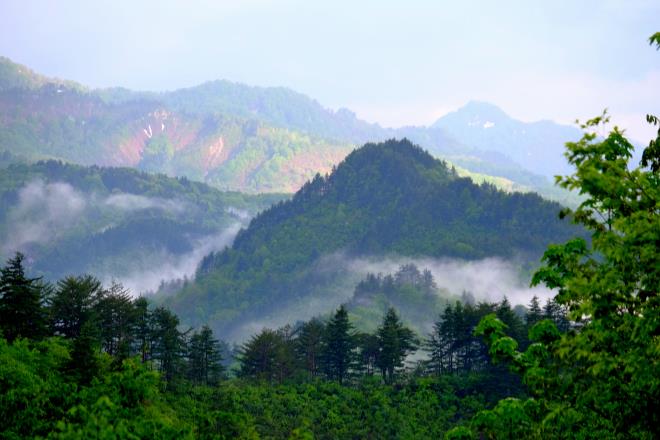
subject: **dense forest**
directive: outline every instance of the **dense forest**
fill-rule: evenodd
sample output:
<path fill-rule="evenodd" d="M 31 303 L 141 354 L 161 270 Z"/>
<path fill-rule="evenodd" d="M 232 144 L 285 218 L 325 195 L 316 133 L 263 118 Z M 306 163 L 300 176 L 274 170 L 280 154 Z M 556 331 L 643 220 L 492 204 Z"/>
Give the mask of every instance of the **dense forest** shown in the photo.
<path fill-rule="evenodd" d="M 19 253 L 0 270 L 0 330 L 4 338 L 0 342 L 0 413 L 0 434 L 5 438 L 36 437 L 81 438 L 103 429 L 104 435 L 164 438 L 191 436 L 198 438 L 279 438 L 298 435 L 322 438 L 386 437 L 400 435 L 411 438 L 437 436 L 505 396 L 526 394 L 519 378 L 500 366 L 492 366 L 486 344 L 471 332 L 481 318 L 493 313 L 509 326 L 511 336 L 523 346 L 529 345 L 526 331 L 541 319 L 550 319 L 567 331 L 565 309 L 550 300 L 542 310 L 536 297 L 520 317 L 507 302 L 475 304 L 467 297 L 442 310 L 431 334 L 421 337 L 403 324 L 395 308 L 387 309 L 373 333 L 357 331 L 344 305 L 324 319 L 318 318 L 277 329 L 264 329 L 233 349 L 215 337 L 210 327 L 182 329 L 178 317 L 164 307 L 155 307 L 142 297 L 134 298 L 119 284 L 104 286 L 92 276 L 67 277 L 52 285 L 26 275 L 23 265 L 24 257 Z M 398 273 L 400 279 L 415 272 L 409 266 Z M 376 277 L 370 277 L 359 289 L 367 290 Z M 371 414 L 371 405 L 379 404 L 379 414 Z M 336 413 L 336 419 L 327 419 L 327 413 Z"/>
<path fill-rule="evenodd" d="M 660 117 L 647 114 L 646 121 L 658 132 L 636 160 L 632 143 L 605 112 L 580 124 L 583 137 L 566 143 L 566 155 L 573 172 L 556 178 L 558 187 L 581 194 L 581 203 L 570 209 L 531 194 L 507 194 L 487 184 L 476 185 L 407 140 L 368 144 L 352 153 L 327 176 L 317 175 L 288 200 L 281 200 L 251 219 L 229 248 L 208 254 L 198 266 L 195 277 L 164 285 L 160 295 L 146 299 L 116 282 L 104 283 L 95 274 L 80 273 L 49 279 L 33 268 L 31 257 L 12 251 L 0 268 L 0 438 L 105 439 L 338 439 L 443 438 L 447 440 L 506 439 L 655 439 L 660 437 L 660 134 Z M 17 165 L 14 155 L 1 154 L 2 220 L 9 225 L 22 201 L 34 201 L 23 213 L 58 212 L 68 223 L 78 219 L 88 203 L 108 209 L 90 213 L 74 232 L 89 226 L 101 235 L 123 220 L 139 225 L 131 241 L 149 233 L 174 234 L 176 222 L 188 216 L 207 228 L 222 224 L 228 216 L 245 219 L 277 198 L 221 193 L 202 184 L 124 169 L 86 168 L 53 161 Z M 471 291 L 446 292 L 432 270 L 419 263 L 440 257 L 473 261 L 485 257 L 518 258 L 521 273 L 531 274 L 531 285 L 551 288 L 553 296 L 544 302 L 534 295 L 527 304 L 512 304 L 506 295 L 494 301 L 476 297 Z M 324 293 L 352 285 L 349 300 L 313 317 L 299 316 L 282 326 L 263 325 L 236 344 L 234 325 L 295 302 L 312 308 L 310 292 Z M 350 265 L 330 267 L 338 260 L 407 257 L 385 270 L 363 271 L 345 283 L 337 279 Z M 23 87 L 41 87 L 42 77 L 9 77 Z M 47 221 L 45 236 L 57 235 L 66 223 Z M 0 244 L 8 252 L 20 235 L 6 232 Z M 114 216 L 138 206 L 137 218 Z M 70 204 L 53 203 L 47 199 L 58 193 Z M 660 32 L 650 37 L 650 44 L 660 49 Z M 430 312 L 434 316 L 430 327 L 420 326 Z M 139 222 L 155 218 L 165 212 L 157 224 Z M 188 215 L 176 217 L 182 205 Z"/>
<path fill-rule="evenodd" d="M 537 261 L 548 244 L 561 242 L 581 231 L 569 223 L 556 218 L 561 205 L 544 200 L 536 194 L 505 193 L 488 184 L 476 185 L 470 179 L 458 177 L 452 169 L 407 140 L 393 140 L 379 144 L 368 144 L 350 154 L 330 175 L 316 177 L 301 188 L 293 197 L 266 210 L 252 220 L 248 228 L 239 232 L 231 249 L 210 254 L 201 263 L 195 280 L 166 302 L 187 324 L 198 325 L 211 321 L 214 331 L 232 333 L 240 321 L 267 316 L 274 307 L 280 308 L 289 303 L 302 303 L 313 295 L 324 299 L 348 273 L 342 262 L 354 256 L 377 256 L 396 255 L 414 257 L 450 257 L 470 260 L 487 257 L 518 258 L 530 265 Z M 323 258 L 334 253 L 341 253 L 346 257 L 333 264 L 325 264 Z"/>
<path fill-rule="evenodd" d="M 357 332 L 343 305 L 325 319 L 314 319 L 277 329 L 263 329 L 230 353 L 207 326 L 196 330 L 182 328 L 176 315 L 164 308 L 150 306 L 143 298 L 131 299 L 119 284 L 104 287 L 91 276 L 68 277 L 53 285 L 26 276 L 20 254 L 9 260 L 1 271 L 0 284 L 0 412 L 3 437 L 104 438 L 434 438 L 655 438 L 659 433 L 656 409 L 659 405 L 657 331 L 660 322 L 658 297 L 658 185 L 660 132 L 644 152 L 640 167 L 627 168 L 633 146 L 616 128 L 601 140 L 595 130 L 608 119 L 605 114 L 582 125 L 587 132 L 580 141 L 567 144 L 569 161 L 576 167 L 575 173 L 560 180 L 561 185 L 581 191 L 587 199 L 578 209 L 561 211 L 590 232 L 590 241 L 577 237 L 548 247 L 532 281 L 557 289 L 557 296 L 543 307 L 534 298 L 521 318 L 505 299 L 495 304 L 473 302 L 469 295 L 442 310 L 431 333 L 420 339 L 400 318 L 394 307 L 387 310 L 374 332 Z M 400 286 L 410 281 L 422 290 L 433 290 L 433 278 L 415 268 L 402 266 L 397 275 Z M 357 289 L 364 295 L 383 290 L 388 276 L 370 275 Z M 421 358 L 410 356 L 420 349 L 428 354 Z M 660 124 L 656 117 L 648 116 L 651 124 Z"/>

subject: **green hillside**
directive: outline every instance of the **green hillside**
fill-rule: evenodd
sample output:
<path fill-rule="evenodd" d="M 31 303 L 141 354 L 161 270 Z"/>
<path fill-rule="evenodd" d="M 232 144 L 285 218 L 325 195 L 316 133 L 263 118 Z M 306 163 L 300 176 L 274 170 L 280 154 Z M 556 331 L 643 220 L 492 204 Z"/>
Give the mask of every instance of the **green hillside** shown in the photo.
<path fill-rule="evenodd" d="M 349 257 L 386 255 L 444 257 L 475 259 L 492 256 L 537 261 L 548 244 L 566 239 L 576 230 L 556 217 L 561 206 L 545 201 L 535 194 L 505 193 L 489 185 L 475 185 L 471 180 L 459 177 L 443 163 L 408 141 L 390 141 L 379 144 L 368 144 L 350 154 L 328 177 L 318 176 L 303 186 L 292 199 L 270 208 L 252 220 L 249 227 L 239 233 L 231 249 L 212 254 L 203 261 L 195 281 L 166 302 L 189 324 L 209 323 L 225 335 L 234 330 L 239 321 L 264 319 L 274 307 L 281 311 L 286 304 L 303 304 L 312 296 L 329 300 L 328 295 L 340 294 L 337 289 L 352 289 L 350 282 L 341 286 L 342 266 L 324 260 L 325 256 L 340 254 Z"/>

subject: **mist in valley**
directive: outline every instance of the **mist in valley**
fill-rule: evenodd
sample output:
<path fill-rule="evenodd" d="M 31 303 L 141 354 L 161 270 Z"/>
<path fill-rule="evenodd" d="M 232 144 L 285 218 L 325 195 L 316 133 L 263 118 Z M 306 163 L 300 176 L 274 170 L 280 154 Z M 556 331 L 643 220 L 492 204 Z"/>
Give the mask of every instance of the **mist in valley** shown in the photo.
<path fill-rule="evenodd" d="M 258 316 L 251 316 L 233 328 L 231 332 L 223 337 L 232 342 L 244 341 L 265 328 L 275 329 L 287 325 L 291 325 L 317 317 L 327 317 L 342 304 L 350 304 L 354 300 L 356 287 L 368 274 L 393 275 L 403 266 L 413 264 L 422 272 L 429 269 L 438 288 L 434 292 L 440 303 L 452 303 L 461 299 L 464 293 L 473 298 L 477 302 L 500 302 L 506 296 L 512 306 L 519 305 L 527 306 L 534 295 L 543 303 L 556 293 L 544 286 L 530 287 L 530 277 L 522 270 L 523 262 L 516 259 L 488 258 L 477 260 L 466 260 L 451 258 L 420 258 L 389 256 L 352 257 L 340 252 L 321 257 L 312 266 L 304 282 L 304 287 L 297 287 L 295 300 L 281 303 L 267 310 L 262 310 Z M 415 316 L 423 315 L 424 319 L 411 322 L 410 316 L 404 311 L 399 310 L 402 319 L 415 328 L 418 333 L 426 336 L 439 316 L 432 307 L 437 304 L 427 304 L 428 308 L 415 310 Z M 357 322 L 357 326 L 362 328 L 365 323 Z"/>
<path fill-rule="evenodd" d="M 65 182 L 47 182 L 35 178 L 16 191 L 16 203 L 5 215 L 0 224 L 0 255 L 4 261 L 17 252 L 25 253 L 28 262 L 39 264 L 41 251 L 58 246 L 64 240 L 104 233 L 122 221 L 126 215 L 149 211 L 155 211 L 179 219 L 184 219 L 199 208 L 186 201 L 175 198 L 152 197 L 122 192 L 107 195 L 94 192 L 84 192 Z M 239 230 L 251 219 L 248 211 L 227 206 L 228 225 L 215 232 L 201 236 L 183 235 L 183 241 L 187 243 L 185 252 L 175 252 L 163 245 L 157 248 L 130 250 L 131 243 L 123 244 L 125 256 L 120 248 L 118 255 L 106 255 L 99 261 L 87 261 L 90 272 L 106 284 L 119 281 L 134 295 L 158 290 L 161 283 L 193 277 L 198 264 L 205 255 L 229 247 Z"/>

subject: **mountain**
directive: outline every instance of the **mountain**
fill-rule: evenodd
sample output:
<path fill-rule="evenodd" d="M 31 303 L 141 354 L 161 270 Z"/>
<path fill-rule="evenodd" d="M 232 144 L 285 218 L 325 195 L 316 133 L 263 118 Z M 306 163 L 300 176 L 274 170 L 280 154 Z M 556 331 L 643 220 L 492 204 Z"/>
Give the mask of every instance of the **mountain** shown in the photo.
<path fill-rule="evenodd" d="M 11 164 L 0 170 L 0 256 L 3 261 L 18 251 L 25 253 L 32 272 L 53 281 L 69 274 L 91 273 L 105 280 L 120 280 L 137 293 L 144 290 L 156 290 L 161 281 L 193 275 L 197 265 L 204 255 L 229 245 L 238 229 L 260 210 L 281 199 L 279 195 L 257 196 L 221 192 L 204 184 L 158 175 L 151 175 L 131 169 L 89 167 L 46 161 L 33 164 Z"/>
<path fill-rule="evenodd" d="M 470 145 L 471 138 L 461 139 L 458 130 L 438 126 L 391 129 L 362 121 L 347 109 L 329 110 L 304 95 L 285 88 L 253 87 L 227 81 L 213 81 L 194 87 L 161 93 L 132 91 L 119 88 L 93 90 L 76 83 L 46 78 L 5 58 L 0 58 L 0 151 L 8 151 L 32 159 L 59 159 L 84 165 L 125 166 L 203 181 L 221 189 L 251 192 L 293 192 L 318 172 L 326 174 L 358 145 L 370 141 L 381 141 L 396 137 L 406 137 L 423 146 L 433 154 L 461 168 L 460 173 L 499 184 L 505 189 L 536 190 L 548 196 L 561 199 L 546 178 L 528 171 L 505 153 L 495 151 L 497 147 L 509 152 L 498 140 L 493 148 Z M 561 133 L 553 136 L 560 150 L 565 139 Z"/>
<path fill-rule="evenodd" d="M 496 106 L 486 103 L 473 101 L 456 111 L 448 114 L 436 121 L 431 127 L 442 130 L 460 142 L 483 151 L 497 152 L 507 156 L 526 169 L 534 173 L 552 178 L 554 175 L 571 173 L 571 169 L 563 155 L 565 142 L 578 140 L 582 133 L 577 127 L 560 125 L 550 121 L 542 121 L 527 123 L 513 119 Z"/>
<path fill-rule="evenodd" d="M 240 338 L 241 330 L 275 320 L 290 308 L 297 311 L 281 321 L 306 318 L 299 313 L 324 313 L 352 295 L 356 278 L 347 277 L 356 258 L 454 258 L 463 261 L 494 257 L 535 263 L 549 243 L 562 241 L 575 234 L 574 228 L 556 218 L 560 206 L 533 194 L 505 193 L 490 185 L 476 185 L 469 179 L 460 177 L 445 164 L 410 142 L 391 140 L 381 144 L 367 144 L 353 152 L 327 177 L 318 176 L 304 185 L 293 197 L 266 210 L 252 220 L 248 228 L 239 232 L 231 249 L 211 254 L 201 263 L 195 280 L 165 302 L 189 325 L 208 323 L 227 338 Z"/>

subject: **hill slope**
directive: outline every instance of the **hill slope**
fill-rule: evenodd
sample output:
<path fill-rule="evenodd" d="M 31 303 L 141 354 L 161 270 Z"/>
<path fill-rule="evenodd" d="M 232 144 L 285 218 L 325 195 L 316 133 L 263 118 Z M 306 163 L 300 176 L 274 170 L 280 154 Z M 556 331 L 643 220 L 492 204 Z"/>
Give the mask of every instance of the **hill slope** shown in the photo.
<path fill-rule="evenodd" d="M 450 257 L 470 260 L 487 257 L 519 258 L 525 261 L 537 261 L 548 243 L 563 240 L 575 233 L 572 227 L 557 219 L 559 205 L 548 202 L 533 194 L 507 194 L 488 185 L 477 186 L 468 179 L 458 177 L 447 166 L 407 140 L 391 141 L 379 144 L 368 144 L 352 153 L 327 177 L 318 176 L 303 186 L 292 199 L 268 209 L 252 220 L 248 228 L 239 233 L 232 248 L 205 258 L 195 280 L 167 302 L 185 322 L 196 325 L 207 321 L 223 334 L 233 336 L 242 321 L 259 321 L 289 304 L 304 304 L 311 309 L 310 301 L 335 303 L 351 295 L 354 285 L 342 282 L 345 262 L 354 257 L 373 256 Z"/>
<path fill-rule="evenodd" d="M 236 193 L 224 193 L 200 183 L 148 174 L 125 168 L 84 167 L 49 161 L 30 165 L 14 164 L 0 170 L 0 258 L 8 258 L 15 250 L 26 254 L 33 272 L 52 280 L 71 274 L 91 273 L 105 280 L 115 279 L 125 282 L 136 294 L 145 289 L 157 289 L 160 281 L 192 275 L 204 255 L 230 244 L 239 227 L 247 223 L 249 218 L 275 201 L 281 200 L 281 196 L 248 196 Z"/>

